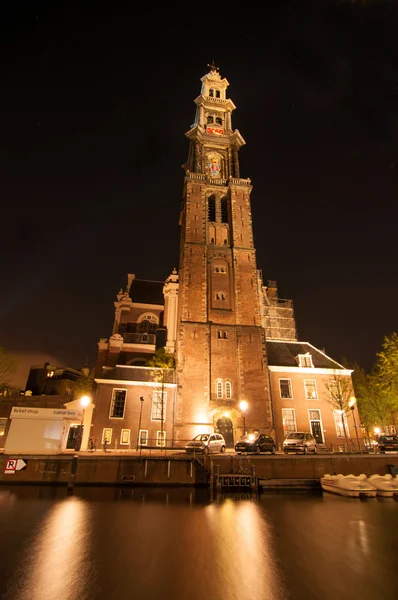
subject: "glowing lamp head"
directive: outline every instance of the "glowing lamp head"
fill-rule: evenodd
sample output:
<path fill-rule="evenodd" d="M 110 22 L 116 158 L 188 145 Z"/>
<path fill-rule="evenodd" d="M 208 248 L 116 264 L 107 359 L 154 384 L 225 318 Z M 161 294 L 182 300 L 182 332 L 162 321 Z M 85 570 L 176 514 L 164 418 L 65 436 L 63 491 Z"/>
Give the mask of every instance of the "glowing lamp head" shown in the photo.
<path fill-rule="evenodd" d="M 239 405 L 240 408 L 242 412 L 246 412 L 246 411 L 248 407 L 248 403 L 244 400 L 242 400 Z"/>
<path fill-rule="evenodd" d="M 355 404 L 356 404 L 356 398 L 353 396 L 351 396 L 349 400 L 348 404 L 351 409 L 353 409 Z"/>
<path fill-rule="evenodd" d="M 84 396 L 80 399 L 80 403 L 83 408 L 86 408 L 90 402 L 90 397 L 88 396 Z"/>
<path fill-rule="evenodd" d="M 374 427 L 374 433 L 377 435 L 379 435 L 381 430 L 380 429 L 379 427 Z"/>

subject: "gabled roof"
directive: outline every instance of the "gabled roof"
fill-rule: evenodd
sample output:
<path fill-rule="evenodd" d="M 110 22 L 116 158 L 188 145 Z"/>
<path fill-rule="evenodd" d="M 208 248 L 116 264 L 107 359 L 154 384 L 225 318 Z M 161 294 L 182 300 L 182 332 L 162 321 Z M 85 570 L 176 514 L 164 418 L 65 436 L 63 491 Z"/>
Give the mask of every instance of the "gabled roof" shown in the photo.
<path fill-rule="evenodd" d="M 300 354 L 311 354 L 314 368 L 342 369 L 346 368 L 334 360 L 308 342 L 297 342 L 275 341 L 269 340 L 266 342 L 268 358 L 268 365 L 273 366 L 299 367 L 296 358 Z"/>
<path fill-rule="evenodd" d="M 133 279 L 130 290 L 130 296 L 133 302 L 157 305 L 164 305 L 164 301 L 163 290 L 164 282 L 147 280 Z"/>

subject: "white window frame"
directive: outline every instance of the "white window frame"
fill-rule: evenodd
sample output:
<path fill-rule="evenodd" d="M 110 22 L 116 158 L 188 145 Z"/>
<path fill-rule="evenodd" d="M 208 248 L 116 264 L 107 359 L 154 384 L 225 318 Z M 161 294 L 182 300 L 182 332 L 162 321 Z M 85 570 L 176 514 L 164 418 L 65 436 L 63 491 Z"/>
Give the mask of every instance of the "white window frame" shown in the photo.
<path fill-rule="evenodd" d="M 123 445 L 130 445 L 131 430 L 129 429 L 121 429 L 120 444 Z M 127 441 L 122 441 L 124 440 L 124 436 L 126 437 Z M 126 434 L 127 431 L 127 436 Z"/>
<path fill-rule="evenodd" d="M 295 410 L 294 408 L 282 408 L 282 425 L 283 431 L 285 438 L 290 432 L 294 431 L 297 431 L 297 423 L 296 419 Z M 284 415 L 288 410 L 293 417 L 294 425 L 294 429 L 285 429 L 284 422 Z"/>
<path fill-rule="evenodd" d="M 333 410 L 334 421 L 336 432 L 337 437 L 340 438 L 345 438 L 344 432 L 343 421 L 344 419 L 345 430 L 348 438 L 350 435 L 348 425 L 347 415 L 341 410 Z M 338 425 L 336 418 L 338 416 L 340 417 L 341 425 Z"/>
<path fill-rule="evenodd" d="M 304 384 L 305 398 L 308 400 L 313 400 L 318 399 L 318 397 L 317 384 L 315 379 L 304 379 Z M 307 388 L 306 386 L 307 382 L 311 382 L 314 384 L 315 392 L 315 396 L 309 397 L 307 393 Z"/>
<path fill-rule="evenodd" d="M 324 434 L 323 425 L 321 411 L 319 408 L 308 408 L 308 417 L 309 423 L 310 433 L 312 433 L 311 422 L 315 422 L 319 421 L 321 429 L 322 441 L 324 444 L 325 438 Z M 319 414 L 319 418 L 318 419 L 314 419 L 310 418 L 310 411 L 315 411 Z"/>
<path fill-rule="evenodd" d="M 216 382 L 216 398 L 219 399 L 223 399 L 224 395 L 224 389 L 223 380 L 221 379 L 217 379 Z"/>
<path fill-rule="evenodd" d="M 162 404 L 161 398 L 163 398 L 163 422 L 167 421 L 166 420 L 167 393 L 166 391 L 154 390 L 152 393 L 151 419 L 151 421 L 158 422 L 162 420 L 161 416 Z M 155 416 L 158 410 L 159 412 L 159 417 Z M 155 400 L 155 398 L 160 398 L 160 402 L 159 399 Z"/>
<path fill-rule="evenodd" d="M 291 378 L 287 378 L 285 377 L 283 378 L 279 378 L 279 394 L 281 399 L 284 399 L 289 400 L 293 399 L 293 391 L 292 382 Z M 288 397 L 283 397 L 282 394 L 281 385 L 281 381 L 288 381 L 289 383 L 290 394 L 292 394 Z"/>
<path fill-rule="evenodd" d="M 156 446 L 159 447 L 166 447 L 166 432 L 165 430 L 161 431 L 158 430 L 156 433 Z"/>
<path fill-rule="evenodd" d="M 307 354 L 299 354 L 298 357 L 299 363 L 299 367 L 304 368 L 312 368 L 314 367 L 312 359 L 312 355 L 309 353 L 305 353 Z M 309 362 L 309 364 L 305 363 Z"/>
<path fill-rule="evenodd" d="M 142 428 L 139 432 L 139 446 L 145 447 L 148 446 L 148 430 L 142 430 Z M 142 434 L 146 434 L 145 436 L 145 440 L 143 443 L 142 438 Z"/>
<path fill-rule="evenodd" d="M 112 391 L 109 413 L 109 419 L 113 419 L 120 420 L 124 419 L 125 415 L 126 406 L 127 400 L 127 389 L 125 388 L 113 388 Z M 116 416 L 112 416 L 112 408 L 113 410 L 115 392 L 119 392 L 121 391 L 125 392 L 124 402 L 123 411 L 123 416 L 121 417 Z"/>
<path fill-rule="evenodd" d="M 103 445 L 105 441 L 105 437 L 107 439 L 107 443 L 110 444 L 112 440 L 112 432 L 113 432 L 112 428 L 103 428 L 102 435 L 102 443 Z"/>
<path fill-rule="evenodd" d="M 232 398 L 232 384 L 230 381 L 226 381 L 225 384 L 225 397 L 227 400 L 231 400 Z"/>

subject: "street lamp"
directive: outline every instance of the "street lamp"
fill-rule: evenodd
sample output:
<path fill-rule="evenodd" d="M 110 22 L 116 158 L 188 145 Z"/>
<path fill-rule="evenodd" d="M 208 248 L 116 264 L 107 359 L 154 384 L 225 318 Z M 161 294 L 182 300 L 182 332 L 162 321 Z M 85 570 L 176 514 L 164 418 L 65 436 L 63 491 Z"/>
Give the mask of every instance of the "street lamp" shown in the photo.
<path fill-rule="evenodd" d="M 349 406 L 352 412 L 353 419 L 354 423 L 354 426 L 356 433 L 358 447 L 358 451 L 360 451 L 360 446 L 358 433 L 358 429 L 356 423 L 355 414 L 355 410 L 356 398 L 353 396 L 352 396 L 349 401 Z"/>
<path fill-rule="evenodd" d="M 245 417 L 248 406 L 248 403 L 244 400 L 242 400 L 239 405 L 240 409 L 242 413 L 243 421 L 243 425 L 244 435 L 246 435 L 246 430 Z"/>
<path fill-rule="evenodd" d="M 77 439 L 76 447 L 75 449 L 80 451 L 83 438 L 84 426 L 84 421 L 85 411 L 86 407 L 90 404 L 90 400 L 91 401 L 89 396 L 85 395 L 80 400 L 80 404 L 83 410 L 81 422 L 79 435 Z"/>
<path fill-rule="evenodd" d="M 140 399 L 140 411 L 138 428 L 137 441 L 136 449 L 138 452 L 139 445 L 139 441 L 141 426 L 142 412 L 144 400 L 144 397 L 141 396 Z"/>

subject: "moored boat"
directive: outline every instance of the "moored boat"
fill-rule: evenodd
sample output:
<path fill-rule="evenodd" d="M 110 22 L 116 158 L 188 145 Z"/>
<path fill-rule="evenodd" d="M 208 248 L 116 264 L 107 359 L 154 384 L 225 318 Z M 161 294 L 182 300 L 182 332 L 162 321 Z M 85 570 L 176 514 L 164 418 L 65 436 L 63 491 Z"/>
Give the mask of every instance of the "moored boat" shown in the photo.
<path fill-rule="evenodd" d="M 398 496 L 398 478 L 393 478 L 391 474 L 387 474 L 383 476 L 375 474 L 368 478 L 369 484 L 373 486 L 376 490 L 378 496 L 385 497 L 389 497 Z"/>
<path fill-rule="evenodd" d="M 363 474 L 356 476 L 351 474 L 346 476 L 341 474 L 335 475 L 325 474 L 321 479 L 322 490 L 348 497 L 375 497 L 377 493 L 376 488 L 367 481 L 367 477 Z"/>

